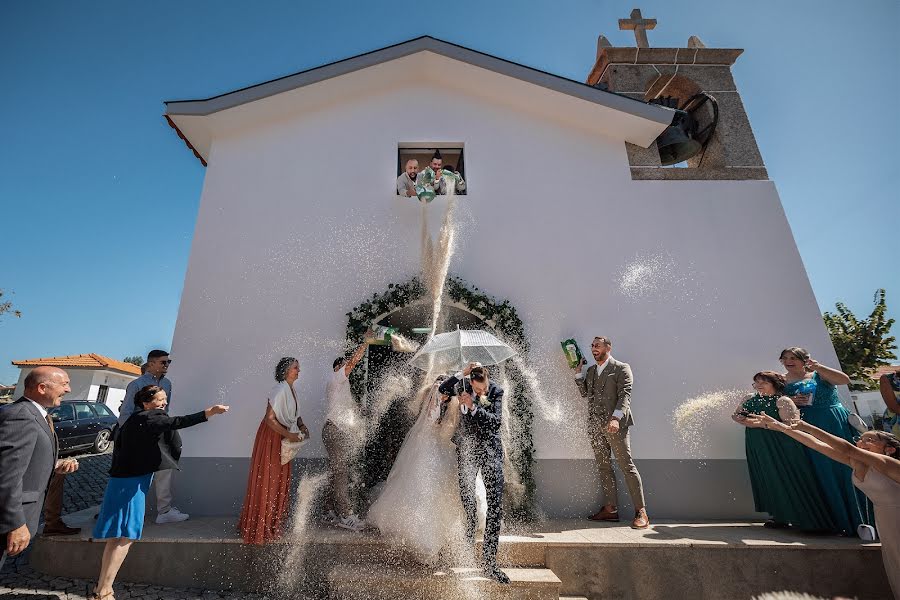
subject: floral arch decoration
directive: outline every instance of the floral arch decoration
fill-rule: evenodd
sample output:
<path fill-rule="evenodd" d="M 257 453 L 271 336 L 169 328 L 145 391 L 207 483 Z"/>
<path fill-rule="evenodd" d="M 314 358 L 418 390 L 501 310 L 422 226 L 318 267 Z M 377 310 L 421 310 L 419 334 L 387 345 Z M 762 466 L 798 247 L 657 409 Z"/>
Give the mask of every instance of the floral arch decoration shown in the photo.
<path fill-rule="evenodd" d="M 533 412 L 525 377 L 513 362 L 504 367 L 511 390 L 507 391 L 509 418 L 507 439 L 515 442 L 505 444 L 507 467 L 504 503 L 505 519 L 523 521 L 534 519 L 534 467 Z M 444 293 L 451 303 L 470 312 L 480 319 L 497 335 L 523 356 L 527 356 L 528 346 L 523 323 L 514 306 L 507 300 L 500 301 L 454 275 L 447 277 Z M 391 283 L 385 292 L 373 295 L 347 313 L 347 340 L 361 344 L 364 335 L 371 323 L 379 321 L 396 310 L 427 299 L 427 288 L 417 276 L 403 283 Z M 352 381 L 354 394 L 357 399 L 361 398 L 363 389 L 362 377 L 355 372 Z"/>

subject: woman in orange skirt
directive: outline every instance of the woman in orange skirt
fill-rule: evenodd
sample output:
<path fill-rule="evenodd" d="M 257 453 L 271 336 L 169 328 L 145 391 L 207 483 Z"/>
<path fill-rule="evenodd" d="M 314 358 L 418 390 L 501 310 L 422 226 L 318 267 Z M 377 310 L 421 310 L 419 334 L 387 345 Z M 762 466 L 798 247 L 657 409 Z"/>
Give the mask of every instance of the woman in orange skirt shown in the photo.
<path fill-rule="evenodd" d="M 293 442 L 299 442 L 310 433 L 300 417 L 294 384 L 299 376 L 299 363 L 295 358 L 285 357 L 280 360 L 275 369 L 276 386 L 269 392 L 266 413 L 256 433 L 246 494 L 239 522 L 239 531 L 245 543 L 260 544 L 279 539 L 282 534 L 282 520 L 287 509 L 291 476 L 291 463 L 281 464 L 281 443 L 283 439 Z"/>

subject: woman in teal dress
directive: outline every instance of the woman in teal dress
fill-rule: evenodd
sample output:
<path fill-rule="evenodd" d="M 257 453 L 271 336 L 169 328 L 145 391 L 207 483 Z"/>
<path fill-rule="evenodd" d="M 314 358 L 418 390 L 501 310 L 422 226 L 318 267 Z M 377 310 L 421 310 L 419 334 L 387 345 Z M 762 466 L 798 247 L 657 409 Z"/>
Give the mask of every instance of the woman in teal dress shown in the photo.
<path fill-rule="evenodd" d="M 895 436 L 900 437 L 900 371 L 896 371 L 892 373 L 886 373 L 880 377 L 880 391 L 886 406 L 883 417 L 882 426 L 884 431 L 891 433 Z"/>
<path fill-rule="evenodd" d="M 818 484 L 812 464 L 803 446 L 796 441 L 757 425 L 746 419 L 747 415 L 765 414 L 788 424 L 799 419 L 799 411 L 790 399 L 782 395 L 785 380 L 782 375 L 767 370 L 754 375 L 753 384 L 756 393 L 745 398 L 733 415 L 733 419 L 746 427 L 745 434 L 746 455 L 756 511 L 770 514 L 773 518 L 764 525 L 775 528 L 792 526 L 805 531 L 825 532 L 834 531 L 835 527 L 826 507 L 821 503 L 822 491 Z"/>
<path fill-rule="evenodd" d="M 812 359 L 808 351 L 799 347 L 792 347 L 781 351 L 780 360 L 786 371 L 785 376 L 786 382 L 784 393 L 792 398 L 799 407 L 803 421 L 854 444 L 857 433 L 849 424 L 849 412 L 841 403 L 835 386 L 850 384 L 849 376 L 839 370 L 827 367 Z M 823 499 L 838 531 L 846 535 L 856 535 L 858 525 L 869 522 L 867 516 L 872 511 L 868 509 L 866 496 L 853 486 L 851 469 L 817 452 L 806 449 L 824 494 Z"/>

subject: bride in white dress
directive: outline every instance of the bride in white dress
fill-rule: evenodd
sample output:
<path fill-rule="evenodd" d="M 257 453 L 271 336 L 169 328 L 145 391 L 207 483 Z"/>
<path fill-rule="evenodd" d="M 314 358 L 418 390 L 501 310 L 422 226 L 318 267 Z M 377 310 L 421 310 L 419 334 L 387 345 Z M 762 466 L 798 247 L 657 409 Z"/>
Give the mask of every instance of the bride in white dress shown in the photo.
<path fill-rule="evenodd" d="M 452 397 L 441 418 L 441 397 L 437 390 L 442 378 L 420 395 L 419 415 L 403 443 L 381 493 L 368 511 L 367 522 L 378 527 L 381 533 L 402 543 L 426 563 L 434 561 L 442 549 L 463 548 L 465 544 L 464 518 L 459 489 L 456 446 L 451 440 L 459 419 L 460 412 L 457 399 Z M 484 486 L 479 475 L 476 485 L 480 530 L 484 528 L 486 504 Z"/>

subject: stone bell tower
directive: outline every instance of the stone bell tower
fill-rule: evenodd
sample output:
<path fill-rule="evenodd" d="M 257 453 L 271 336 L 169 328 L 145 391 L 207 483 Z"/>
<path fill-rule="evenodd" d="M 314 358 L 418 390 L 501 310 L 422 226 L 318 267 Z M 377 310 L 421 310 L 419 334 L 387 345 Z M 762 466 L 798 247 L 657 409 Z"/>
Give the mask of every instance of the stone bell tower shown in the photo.
<path fill-rule="evenodd" d="M 714 98 L 718 107 L 718 119 L 714 134 L 702 152 L 688 160 L 686 168 L 662 167 L 656 142 L 647 149 L 626 143 L 632 179 L 701 180 L 767 180 L 768 176 L 743 104 L 731 72 L 731 67 L 742 53 L 742 49 L 707 48 L 697 36 L 691 36 L 684 48 L 654 48 L 649 46 L 646 32 L 655 28 L 656 20 L 643 18 L 639 9 L 633 9 L 629 19 L 619 19 L 619 29 L 635 31 L 636 47 L 612 47 L 603 34 L 598 38 L 596 61 L 586 81 L 589 85 L 644 101 L 661 101 L 681 107 L 690 98 L 699 92 L 705 92 Z M 708 122 L 712 120 L 712 107 L 708 104 L 699 110 L 708 112 L 699 116 Z"/>

